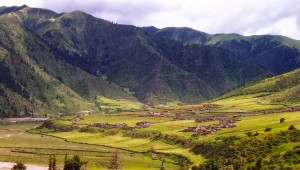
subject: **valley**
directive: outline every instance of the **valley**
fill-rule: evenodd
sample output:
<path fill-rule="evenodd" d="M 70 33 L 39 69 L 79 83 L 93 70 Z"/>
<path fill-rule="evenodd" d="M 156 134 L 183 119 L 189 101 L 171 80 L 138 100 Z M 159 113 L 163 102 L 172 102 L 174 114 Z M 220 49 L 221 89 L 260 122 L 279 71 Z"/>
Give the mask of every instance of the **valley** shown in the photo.
<path fill-rule="evenodd" d="M 120 163 L 124 169 L 159 169 L 163 160 L 165 160 L 164 168 L 169 169 L 187 169 L 193 166 L 198 166 L 211 160 L 211 156 L 206 155 L 207 153 L 198 153 L 195 149 L 200 146 L 214 144 L 226 139 L 239 138 L 235 140 L 249 140 L 253 141 L 260 140 L 283 133 L 290 132 L 298 133 L 298 131 L 288 130 L 292 124 L 296 129 L 300 129 L 299 121 L 300 117 L 299 105 L 295 104 L 282 104 L 272 103 L 266 99 L 271 93 L 259 93 L 255 94 L 250 94 L 234 96 L 209 102 L 209 103 L 180 106 L 174 106 L 146 111 L 133 111 L 106 113 L 96 113 L 68 115 L 57 118 L 54 117 L 47 121 L 40 127 L 25 132 L 17 129 L 12 131 L 7 130 L 13 127 L 16 128 L 33 127 L 33 125 L 15 125 L 13 124 L 2 127 L 1 138 L 10 133 L 18 134 L 23 133 L 20 137 L 13 135 L 8 138 L 1 139 L 2 149 L 4 154 L 0 156 L 3 160 L 9 161 L 16 158 L 9 158 L 8 155 L 15 155 L 21 159 L 26 163 L 42 163 L 47 164 L 48 154 L 56 154 L 58 158 L 58 162 L 61 163 L 65 153 L 71 154 L 79 154 L 84 160 L 88 160 L 87 168 L 106 169 L 109 159 L 115 148 L 121 149 L 121 155 Z M 279 142 L 278 144 L 271 145 L 271 151 L 267 152 L 262 158 L 264 163 L 261 165 L 269 166 L 267 163 L 275 154 L 283 157 L 285 153 L 293 151 L 294 148 L 300 145 L 300 139 L 295 135 L 296 139 Z M 220 123 L 218 117 L 225 118 L 232 117 L 236 117 L 235 127 L 222 128 L 218 131 L 201 135 L 192 135 L 196 132 L 182 132 L 188 127 L 206 127 Z M 284 167 L 298 167 L 296 162 L 292 163 L 279 164 Z M 196 119 L 203 120 L 204 117 L 211 118 L 216 117 L 217 119 L 208 119 L 203 122 L 196 122 Z M 259 157 L 254 157 L 253 162 L 249 162 L 246 166 L 252 166 Z M 9 141 L 19 139 L 20 143 L 15 142 L 13 146 L 9 145 Z M 42 154 L 41 160 L 30 159 Z M 31 142 L 27 144 L 26 140 L 34 140 L 38 143 L 36 144 Z M 147 122 L 143 128 L 138 122 Z M 285 118 L 285 122 L 279 123 L 281 118 Z M 156 115 L 151 113 L 162 113 Z M 265 128 L 269 128 L 268 132 Z"/>
<path fill-rule="evenodd" d="M 209 34 L 188 28 L 170 28 L 141 27 L 119 24 L 79 11 L 64 13 L 57 13 L 47 9 L 24 6 L 0 7 L 0 166 L 21 161 L 30 167 L 45 169 L 54 154 L 57 167 L 62 169 L 69 158 L 78 155 L 82 161 L 82 168 L 90 170 L 113 169 L 136 170 L 217 170 L 240 170 L 281 169 L 285 170 L 300 169 L 300 41 L 278 35 L 264 35 L 244 36 L 236 34 Z M 112 164 L 118 164 L 118 168 L 111 168 Z"/>

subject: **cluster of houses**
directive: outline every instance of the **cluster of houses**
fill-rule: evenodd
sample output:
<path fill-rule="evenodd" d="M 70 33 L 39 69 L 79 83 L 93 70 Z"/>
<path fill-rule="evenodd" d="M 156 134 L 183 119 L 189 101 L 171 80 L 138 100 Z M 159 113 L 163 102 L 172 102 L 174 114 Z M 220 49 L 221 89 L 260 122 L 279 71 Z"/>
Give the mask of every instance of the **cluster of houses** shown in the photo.
<path fill-rule="evenodd" d="M 292 112 L 296 112 L 300 111 L 300 107 L 293 107 L 295 108 L 290 108 L 291 113 Z"/>
<path fill-rule="evenodd" d="M 203 104 L 203 107 L 206 108 L 218 108 L 220 106 L 216 104 Z"/>
<path fill-rule="evenodd" d="M 197 117 L 196 122 L 202 123 L 200 122 L 209 122 L 219 120 L 225 117 L 223 116 L 205 116 L 203 117 L 198 118 Z"/>
<path fill-rule="evenodd" d="M 161 112 L 148 112 L 148 115 L 151 116 L 165 116 L 171 113 L 168 111 L 163 111 Z"/>
<path fill-rule="evenodd" d="M 118 123 L 114 124 L 108 123 L 93 123 L 89 125 L 91 126 L 105 128 L 114 128 L 121 129 L 125 129 L 129 130 L 127 129 L 142 128 L 146 128 L 153 124 L 153 123 L 145 121 L 141 121 L 143 122 L 137 122 L 135 127 L 131 127 L 124 123 Z"/>
<path fill-rule="evenodd" d="M 220 107 L 218 106 L 220 105 L 212 104 L 203 104 L 203 106 L 198 110 L 203 111 L 210 110 L 211 109 Z"/>
<path fill-rule="evenodd" d="M 118 123 L 114 124 L 108 123 L 93 123 L 89 125 L 91 126 L 105 128 L 114 128 L 121 129 L 125 129 L 129 128 L 127 124 L 123 123 Z"/>
<path fill-rule="evenodd" d="M 153 125 L 153 123 L 147 121 L 143 121 L 141 122 L 137 122 L 136 124 L 138 127 L 145 128 L 149 127 L 152 123 Z"/>
<path fill-rule="evenodd" d="M 210 121 L 219 120 L 219 124 L 215 124 L 203 126 L 197 126 L 199 125 L 192 127 L 187 127 L 187 128 L 182 131 L 184 132 L 194 132 L 194 135 L 205 135 L 212 134 L 220 130 L 222 129 L 220 128 L 231 128 L 236 127 L 235 122 L 237 118 L 238 117 L 233 117 L 229 118 L 214 116 L 209 116 L 211 117 L 207 117 L 207 119 L 199 120 L 196 122 L 206 122 Z"/>
<path fill-rule="evenodd" d="M 212 134 L 220 130 L 219 128 L 218 128 L 214 125 L 209 125 L 207 126 L 201 126 L 189 127 L 183 130 L 182 132 L 194 132 L 194 135 L 203 135 Z"/>
<path fill-rule="evenodd" d="M 272 114 L 276 113 L 289 112 L 298 112 L 300 111 L 300 107 L 294 107 L 290 108 L 285 108 L 281 109 L 283 108 L 277 109 L 273 109 L 265 110 L 253 113 L 253 115 L 262 114 Z"/>

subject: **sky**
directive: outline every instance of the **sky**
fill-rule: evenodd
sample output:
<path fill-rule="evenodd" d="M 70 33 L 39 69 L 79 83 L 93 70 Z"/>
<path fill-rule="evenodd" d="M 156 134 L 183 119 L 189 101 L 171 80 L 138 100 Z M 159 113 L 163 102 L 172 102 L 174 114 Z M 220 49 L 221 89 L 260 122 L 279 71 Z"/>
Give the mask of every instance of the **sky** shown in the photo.
<path fill-rule="evenodd" d="M 189 27 L 194 29 L 212 34 L 221 33 L 236 33 L 244 35 L 259 35 L 264 34 L 283 35 L 300 40 L 300 7 L 299 0 L 0 0 L 0 6 L 11 6 L 15 5 L 20 6 L 25 4 L 31 7 L 47 8 L 59 13 L 80 10 L 96 17 L 112 21 L 121 24 L 127 24 L 139 26 L 154 26 L 159 28 L 168 27 Z"/>

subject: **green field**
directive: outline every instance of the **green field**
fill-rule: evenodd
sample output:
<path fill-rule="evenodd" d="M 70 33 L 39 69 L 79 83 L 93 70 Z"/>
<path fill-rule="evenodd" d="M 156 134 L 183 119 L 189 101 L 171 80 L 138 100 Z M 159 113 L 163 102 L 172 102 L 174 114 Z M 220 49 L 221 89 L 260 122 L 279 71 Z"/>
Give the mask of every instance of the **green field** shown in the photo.
<path fill-rule="evenodd" d="M 20 161 L 27 163 L 47 166 L 49 157 L 49 154 L 56 154 L 57 161 L 59 166 L 62 166 L 65 153 L 72 155 L 80 155 L 84 161 L 88 161 L 87 168 L 90 169 L 107 169 L 107 165 L 115 149 L 113 148 L 103 146 L 66 142 L 65 140 L 45 135 L 32 134 L 25 131 L 29 129 L 38 126 L 39 124 L 14 124 L 10 125 L 0 125 L 0 141 L 1 145 L 0 150 L 0 160 L 3 161 L 13 162 Z M 121 164 L 124 169 L 159 169 L 161 162 L 159 159 L 154 159 L 148 154 L 132 152 L 123 150 L 119 153 L 122 157 Z M 166 166 L 167 169 L 178 169 L 178 166 L 167 161 Z"/>
<path fill-rule="evenodd" d="M 191 139 L 196 142 L 204 142 L 215 141 L 216 138 L 221 137 L 238 136 L 245 137 L 247 132 L 258 132 L 263 136 L 276 133 L 287 130 L 290 125 L 295 125 L 296 128 L 300 128 L 299 122 L 300 118 L 300 112 L 284 112 L 269 114 L 261 114 L 262 111 L 281 109 L 287 108 L 287 106 L 279 104 L 275 105 L 263 99 L 263 94 L 258 94 L 252 95 L 237 96 L 217 101 L 212 102 L 212 104 L 216 104 L 222 107 L 213 108 L 206 111 L 196 111 L 204 105 L 176 106 L 163 109 L 165 110 L 169 110 L 171 114 L 163 117 L 155 117 L 147 116 L 147 112 L 124 112 L 109 114 L 96 114 L 85 116 L 81 116 L 81 120 L 75 123 L 78 125 L 88 125 L 94 123 L 109 123 L 113 124 L 120 123 L 125 123 L 129 126 L 135 126 L 136 122 L 147 121 L 154 123 L 150 127 L 137 129 L 138 132 L 158 132 L 164 135 L 174 135 L 187 139 Z M 190 152 L 190 148 L 185 148 L 179 145 L 169 143 L 164 140 L 156 140 L 154 141 L 149 138 L 132 138 L 125 135 L 128 130 L 118 130 L 117 133 L 110 135 L 106 135 L 106 133 L 96 133 L 80 132 L 76 130 L 71 132 L 50 133 L 52 135 L 66 139 L 69 141 L 80 142 L 120 148 L 137 152 L 146 152 L 150 150 L 154 150 L 161 153 L 168 153 L 181 155 L 190 159 L 194 165 L 198 165 L 204 162 L 205 158 L 200 155 L 196 155 Z M 200 123 L 195 122 L 195 118 L 207 115 L 214 115 L 225 114 L 230 115 L 237 115 L 241 114 L 245 115 L 237 121 L 235 128 L 228 128 L 222 129 L 216 133 L 209 135 L 192 138 L 193 132 L 181 132 L 184 128 L 191 126 L 203 125 L 218 124 L 218 121 L 215 121 Z M 188 118 L 185 120 L 174 120 L 176 113 L 180 113 Z M 194 115 L 184 114 L 191 109 L 195 111 Z M 284 118 L 286 119 L 284 123 L 279 122 L 280 118 Z M 265 132 L 266 127 L 270 127 L 272 130 L 268 132 Z M 64 117 L 62 119 L 67 120 Z"/>
<path fill-rule="evenodd" d="M 142 116 L 137 116 L 133 115 L 133 116 L 121 114 L 96 114 L 88 116 L 83 116 L 82 118 L 83 120 L 78 121 L 77 124 L 82 124 L 101 123 L 124 123 L 128 125 L 129 126 L 135 126 L 137 122 L 148 121 L 152 122 L 153 123 L 159 123 L 171 121 L 172 117 L 158 117 Z"/>
<path fill-rule="evenodd" d="M 97 98 L 95 102 L 99 109 L 104 111 L 111 112 L 122 110 L 131 110 L 129 109 L 135 110 L 139 110 L 142 108 L 143 104 L 137 101 L 122 99 L 111 99 L 101 96 L 97 96 Z"/>
<path fill-rule="evenodd" d="M 121 149 L 121 160 L 123 169 L 159 169 L 161 165 L 162 159 L 166 160 L 165 169 L 185 169 L 194 165 L 198 166 L 206 162 L 210 157 L 192 152 L 193 147 L 199 144 L 204 143 L 218 142 L 220 138 L 238 136 L 247 139 L 246 133 L 256 133 L 259 135 L 254 139 L 263 140 L 266 136 L 275 135 L 285 131 L 293 124 L 296 129 L 300 129 L 300 111 L 296 112 L 288 111 L 289 107 L 295 107 L 295 105 L 274 104 L 269 101 L 264 99 L 265 93 L 251 94 L 230 97 L 204 104 L 197 104 L 193 105 L 165 107 L 162 109 L 155 109 L 152 111 L 159 112 L 166 111 L 169 113 L 164 116 L 149 116 L 147 111 L 135 111 L 89 114 L 69 115 L 58 118 L 52 118 L 53 126 L 62 127 L 71 127 L 64 131 L 43 128 L 30 130 L 34 133 L 29 133 L 24 130 L 38 126 L 37 124 L 3 125 L 0 130 L 1 145 L 1 149 L 0 161 L 9 161 L 22 160 L 28 163 L 46 165 L 48 160 L 48 154 L 57 154 L 59 165 L 62 165 L 64 154 L 67 152 L 72 155 L 78 154 L 85 160 L 90 161 L 86 167 L 87 169 L 106 169 L 108 161 L 116 148 Z M 230 128 L 224 128 L 212 134 L 196 136 L 193 136 L 193 132 L 181 132 L 186 128 L 192 126 L 205 126 L 219 124 L 218 120 L 199 123 L 194 120 L 204 116 L 220 116 L 240 116 L 235 123 L 236 127 Z M 268 161 L 278 154 L 282 156 L 288 151 L 299 145 L 300 142 L 282 142 L 277 146 L 273 146 L 273 151 L 268 153 L 264 159 Z M 94 123 L 108 123 L 113 124 L 124 123 L 128 125 L 129 129 L 105 128 L 95 127 L 89 126 Z M 136 122 L 151 122 L 150 126 L 146 128 L 142 128 L 136 127 Z M 191 161 L 190 165 L 183 161 L 180 156 Z M 205 107 L 209 104 L 213 104 L 218 107 Z M 280 124 L 280 118 L 285 118 L 284 122 Z M 159 135 L 158 139 L 150 135 Z M 187 146 L 181 143 L 187 141 Z M 265 131 L 268 126 L 271 130 Z M 179 115 L 180 119 L 176 119 Z M 137 135 L 136 137 L 130 135 Z"/>

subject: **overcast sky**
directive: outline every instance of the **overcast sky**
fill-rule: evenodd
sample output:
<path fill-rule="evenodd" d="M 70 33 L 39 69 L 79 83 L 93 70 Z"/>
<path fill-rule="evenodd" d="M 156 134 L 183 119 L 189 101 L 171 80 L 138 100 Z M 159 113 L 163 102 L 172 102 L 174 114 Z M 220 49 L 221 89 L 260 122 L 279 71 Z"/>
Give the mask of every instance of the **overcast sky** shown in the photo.
<path fill-rule="evenodd" d="M 0 6 L 4 6 L 21 5 L 25 4 L 32 7 L 36 7 L 47 8 L 57 12 L 68 12 L 76 10 L 80 10 L 95 16 L 122 24 L 130 24 L 138 26 L 155 26 L 159 28 L 166 27 L 188 27 L 209 33 L 237 33 L 245 35 L 262 34 L 278 34 L 288 36 L 296 39 L 300 39 L 300 7 L 299 0 L 0 0 Z"/>

